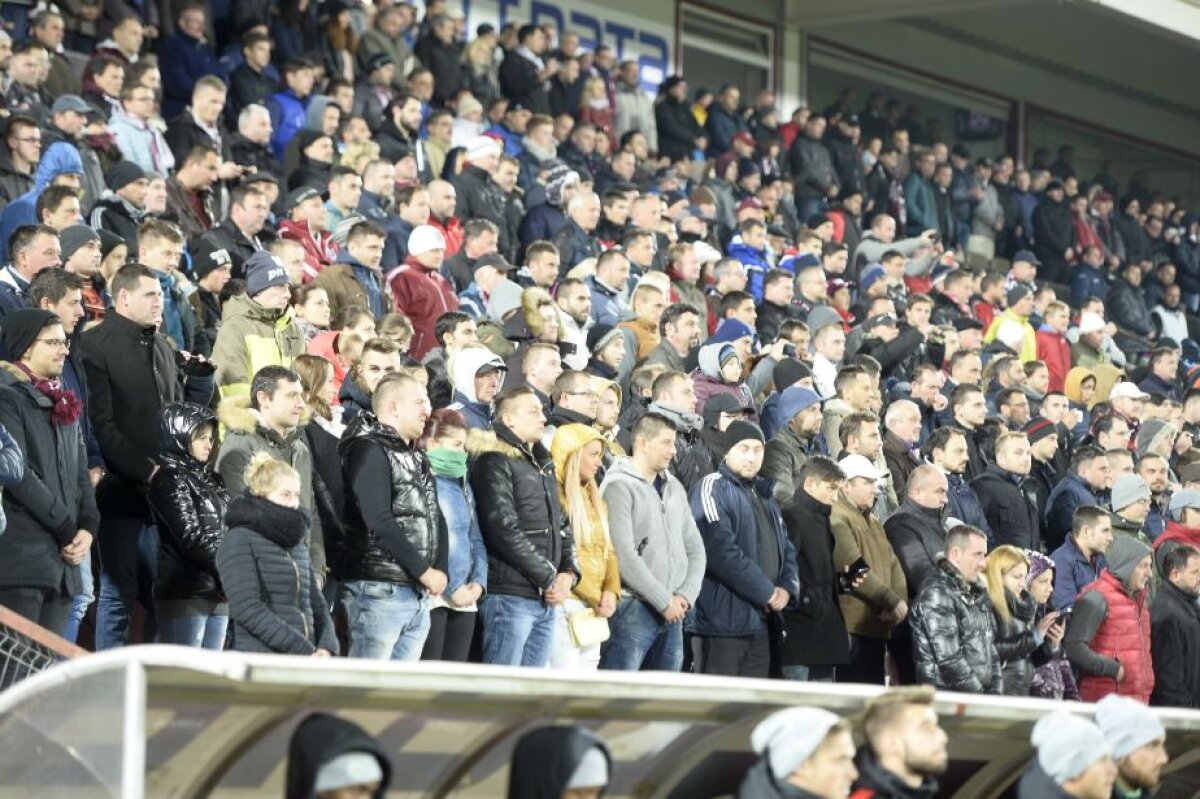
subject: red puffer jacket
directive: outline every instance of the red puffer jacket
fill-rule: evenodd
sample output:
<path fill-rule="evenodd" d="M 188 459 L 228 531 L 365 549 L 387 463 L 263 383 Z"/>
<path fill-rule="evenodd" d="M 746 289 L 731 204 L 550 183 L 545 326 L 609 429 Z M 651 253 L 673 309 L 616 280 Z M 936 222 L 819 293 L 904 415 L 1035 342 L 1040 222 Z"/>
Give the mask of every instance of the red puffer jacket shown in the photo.
<path fill-rule="evenodd" d="M 1080 596 L 1090 591 L 1097 591 L 1105 598 L 1108 610 L 1105 620 L 1091 642 L 1090 647 L 1101 656 L 1118 660 L 1124 668 L 1125 676 L 1121 681 L 1099 675 L 1083 674 L 1080 680 L 1079 690 L 1082 701 L 1093 702 L 1113 693 L 1132 697 L 1147 705 L 1154 686 L 1154 676 L 1150 644 L 1150 625 L 1147 590 L 1131 597 L 1118 577 L 1106 569 L 1097 580 L 1083 589 Z"/>

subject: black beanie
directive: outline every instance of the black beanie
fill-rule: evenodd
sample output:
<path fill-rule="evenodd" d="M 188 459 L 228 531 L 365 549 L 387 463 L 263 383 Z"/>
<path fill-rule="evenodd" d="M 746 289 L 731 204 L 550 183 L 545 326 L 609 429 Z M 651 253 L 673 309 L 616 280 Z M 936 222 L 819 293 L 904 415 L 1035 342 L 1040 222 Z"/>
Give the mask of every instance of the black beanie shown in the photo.
<path fill-rule="evenodd" d="M 772 373 L 773 384 L 776 390 L 781 392 L 785 389 L 792 386 L 800 380 L 813 377 L 811 370 L 806 364 L 794 357 L 785 357 L 774 366 Z"/>
<path fill-rule="evenodd" d="M 120 161 L 112 167 L 105 176 L 105 183 L 107 188 L 115 193 L 129 184 L 147 177 L 143 169 L 137 164 L 131 161 Z"/>
<path fill-rule="evenodd" d="M 725 431 L 725 444 L 730 450 L 743 440 L 751 439 L 765 444 L 765 438 L 759 426 L 755 423 L 743 420 L 734 420 Z"/>
<path fill-rule="evenodd" d="M 13 361 L 18 361 L 24 356 L 44 328 L 60 321 L 57 315 L 51 311 L 42 309 L 22 308 L 8 313 L 3 322 L 3 338 L 6 350 Z"/>

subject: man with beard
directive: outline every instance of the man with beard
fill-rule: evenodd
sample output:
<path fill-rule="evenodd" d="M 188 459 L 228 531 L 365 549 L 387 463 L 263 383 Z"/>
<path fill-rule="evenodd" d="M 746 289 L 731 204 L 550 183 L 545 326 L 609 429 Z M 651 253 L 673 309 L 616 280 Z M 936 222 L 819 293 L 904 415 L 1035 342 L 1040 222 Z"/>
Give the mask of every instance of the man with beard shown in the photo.
<path fill-rule="evenodd" d="M 673 371 L 686 371 L 685 360 L 692 349 L 699 345 L 701 333 L 699 311 L 692 305 L 681 303 L 669 305 L 663 312 L 659 321 L 661 341 L 646 357 L 644 364 L 660 364 Z"/>
<path fill-rule="evenodd" d="M 761 474 L 775 480 L 774 495 L 781 506 L 786 506 L 800 487 L 800 475 L 806 462 L 815 451 L 814 442 L 822 424 L 820 397 L 815 391 L 799 386 L 792 386 L 781 393 L 778 407 L 779 411 L 778 418 L 786 423 L 767 441 Z"/>
<path fill-rule="evenodd" d="M 994 535 L 996 544 L 1004 544 L 1040 551 L 1040 521 L 1036 499 L 1029 477 L 1032 464 L 1029 441 L 1023 433 L 1008 432 L 1001 435 L 995 443 L 996 462 L 982 475 L 972 480 L 972 486 L 979 498 Z"/>
<path fill-rule="evenodd" d="M 1117 766 L 1117 773 L 1113 788 L 1113 799 L 1147 799 L 1152 796 L 1160 781 L 1162 771 L 1170 759 L 1166 747 L 1166 734 L 1161 722 L 1153 711 L 1132 699 L 1115 695 L 1106 697 L 1096 705 L 1095 719 L 1112 750 L 1112 756 Z"/>
<path fill-rule="evenodd" d="M 935 692 L 931 686 L 912 686 L 893 690 L 869 701 L 863 720 L 864 745 L 859 749 L 856 762 L 860 775 L 853 788 L 853 799 L 919 799 L 936 795 L 938 790 L 937 776 L 945 773 L 948 766 L 948 735 L 940 726 L 933 704 Z"/>
<path fill-rule="evenodd" d="M 410 153 L 416 158 L 417 175 L 421 183 L 426 185 L 434 178 L 424 143 L 417 134 L 422 121 L 422 105 L 420 100 L 412 94 L 402 93 L 394 97 L 385 110 L 384 122 L 376 133 L 374 139 L 380 146 L 383 158 L 393 162 Z"/>
<path fill-rule="evenodd" d="M 586 367 L 589 358 L 586 346 L 586 332 L 591 322 L 591 293 L 586 283 L 581 280 L 569 278 L 560 282 L 555 293 L 556 304 L 561 312 L 560 319 L 562 340 L 575 345 L 574 352 L 564 357 L 564 364 L 571 368 L 581 369 Z"/>
<path fill-rule="evenodd" d="M 1136 472 L 1149 486 L 1151 493 L 1150 509 L 1144 525 L 1145 533 L 1153 540 L 1163 533 L 1167 525 L 1168 509 L 1171 496 L 1170 483 L 1170 473 L 1167 460 L 1163 456 L 1156 453 L 1147 453 L 1137 463 Z"/>
<path fill-rule="evenodd" d="M 880 419 L 872 412 L 860 412 L 856 411 L 845 418 L 840 425 L 838 435 L 841 457 L 857 454 L 867 458 L 877 469 L 886 475 L 876 500 L 875 511 L 881 520 L 888 518 L 899 507 L 901 498 L 898 497 L 882 451 L 882 437 Z"/>
<path fill-rule="evenodd" d="M 952 426 L 963 432 L 968 450 L 968 463 L 966 473 L 966 479 L 971 480 L 983 473 L 987 465 L 978 445 L 977 432 L 981 430 L 987 416 L 987 407 L 983 392 L 975 385 L 964 384 L 955 389 L 951 394 L 950 405 L 952 412 Z"/>
<path fill-rule="evenodd" d="M 1155 674 L 1155 684 L 1150 704 L 1200 709 L 1200 675 L 1196 672 L 1193 655 L 1200 643 L 1200 549 L 1180 542 L 1162 558 L 1163 547 L 1159 548 L 1158 560 L 1163 582 L 1150 608 L 1152 656 Z"/>
<path fill-rule="evenodd" d="M 969 461 L 965 433 L 953 427 L 943 427 L 935 431 L 922 447 L 922 455 L 925 460 L 937 467 L 945 474 L 947 481 L 947 512 L 949 516 L 984 531 L 991 545 L 993 541 L 993 534 L 978 496 L 964 475 Z"/>

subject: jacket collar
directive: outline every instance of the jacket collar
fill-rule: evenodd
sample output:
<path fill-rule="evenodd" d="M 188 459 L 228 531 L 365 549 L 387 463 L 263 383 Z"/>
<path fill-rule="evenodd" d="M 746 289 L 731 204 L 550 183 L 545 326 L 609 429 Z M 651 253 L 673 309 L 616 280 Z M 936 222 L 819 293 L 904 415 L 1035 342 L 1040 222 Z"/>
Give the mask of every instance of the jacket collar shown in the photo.
<path fill-rule="evenodd" d="M 758 476 L 748 481 L 734 473 L 732 471 L 725 462 L 722 462 L 718 470 L 720 474 L 744 489 L 756 491 L 762 499 L 770 499 L 772 495 L 774 480 Z"/>
<path fill-rule="evenodd" d="M 818 501 L 801 488 L 795 492 L 793 502 L 796 506 L 814 515 L 828 520 L 833 508 Z"/>

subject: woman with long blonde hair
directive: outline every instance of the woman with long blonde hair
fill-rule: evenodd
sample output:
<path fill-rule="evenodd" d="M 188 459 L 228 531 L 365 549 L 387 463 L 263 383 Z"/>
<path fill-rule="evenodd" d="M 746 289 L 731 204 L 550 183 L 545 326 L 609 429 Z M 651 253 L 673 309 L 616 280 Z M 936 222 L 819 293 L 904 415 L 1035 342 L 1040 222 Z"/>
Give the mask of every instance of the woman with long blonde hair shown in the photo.
<path fill-rule="evenodd" d="M 1041 663 L 1052 657 L 1060 645 L 1066 627 L 1058 621 L 1059 614 L 1054 610 L 1038 619 L 1039 606 L 1029 594 L 1027 580 L 1031 560 L 1022 549 L 1002 544 L 988 555 L 986 563 L 986 584 L 995 619 L 996 647 L 1002 662 L 1003 690 L 1006 695 L 1029 696 L 1034 672 L 1034 657 Z"/>
<path fill-rule="evenodd" d="M 572 595 L 564 604 L 551 655 L 551 667 L 579 671 L 595 671 L 599 666 L 601 644 L 608 619 L 614 614 L 620 595 L 620 581 L 615 550 L 609 534 L 607 509 L 595 479 L 602 462 L 605 445 L 604 437 L 593 428 L 582 424 L 567 424 L 557 428 L 550 446 L 559 487 L 561 506 L 572 528 L 580 577 Z"/>

